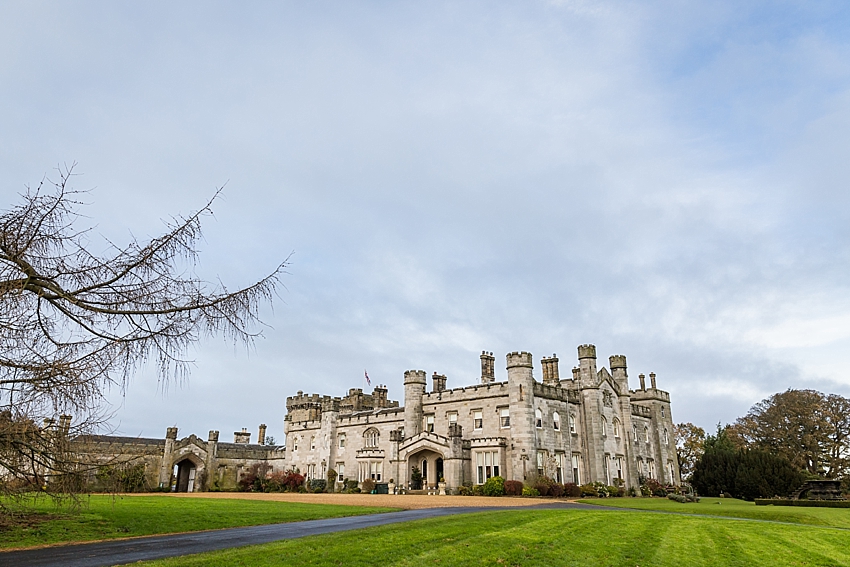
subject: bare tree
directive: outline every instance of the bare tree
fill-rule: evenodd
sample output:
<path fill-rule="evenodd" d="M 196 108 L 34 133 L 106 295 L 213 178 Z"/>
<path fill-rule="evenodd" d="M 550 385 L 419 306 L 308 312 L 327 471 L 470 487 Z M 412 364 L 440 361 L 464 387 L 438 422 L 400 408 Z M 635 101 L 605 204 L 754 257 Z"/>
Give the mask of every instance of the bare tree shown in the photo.
<path fill-rule="evenodd" d="M 257 335 L 258 307 L 272 301 L 287 260 L 251 286 L 231 292 L 223 283 L 210 284 L 194 274 L 202 218 L 213 213 L 211 207 L 218 194 L 196 213 L 167 221 L 165 234 L 144 243 L 134 238 L 124 247 L 109 243 L 106 255 L 94 253 L 90 228 L 79 228 L 81 193 L 70 188 L 73 167 L 60 169 L 58 182 L 46 181 L 22 194 L 22 203 L 0 215 L 0 471 L 6 480 L 13 478 L 43 484 L 40 475 L 65 473 L 56 461 L 57 440 L 73 433 L 64 415 L 74 415 L 75 431 L 101 419 L 105 391 L 112 386 L 124 387 L 135 371 L 148 361 L 155 362 L 161 381 L 185 378 L 188 372 L 187 348 L 202 337 L 219 334 L 232 341 L 250 344 Z"/>

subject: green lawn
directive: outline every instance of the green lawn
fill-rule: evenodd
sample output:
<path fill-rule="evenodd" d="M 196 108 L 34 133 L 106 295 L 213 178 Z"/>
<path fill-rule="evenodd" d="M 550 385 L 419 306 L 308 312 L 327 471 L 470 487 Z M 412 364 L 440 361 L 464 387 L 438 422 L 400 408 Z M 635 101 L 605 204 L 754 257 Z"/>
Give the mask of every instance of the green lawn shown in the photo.
<path fill-rule="evenodd" d="M 28 526 L 0 530 L 0 549 L 40 545 L 63 542 L 75 542 L 165 533 L 193 531 L 231 527 L 307 520 L 391 511 L 385 508 L 308 504 L 252 500 L 192 498 L 176 498 L 165 495 L 153 496 L 123 496 L 94 495 L 83 499 L 83 508 L 77 512 L 56 508 L 50 500 L 41 498 L 31 506 L 47 521 L 42 521 L 38 518 Z"/>
<path fill-rule="evenodd" d="M 850 564 L 850 531 L 832 528 L 785 525 L 728 519 L 634 512 L 563 510 L 516 511 L 492 512 L 413 522 L 286 541 L 142 564 L 147 567 L 230 566 L 375 566 L 469 565 L 544 566 L 638 566 L 642 567 L 721 566 L 837 566 Z"/>
<path fill-rule="evenodd" d="M 645 510 L 757 519 L 796 523 L 817 526 L 828 526 L 850 528 L 850 508 L 818 508 L 767 506 L 757 506 L 751 502 L 728 498 L 702 498 L 700 502 L 683 504 L 664 498 L 610 498 L 581 500 L 580 502 L 599 505 Z"/>

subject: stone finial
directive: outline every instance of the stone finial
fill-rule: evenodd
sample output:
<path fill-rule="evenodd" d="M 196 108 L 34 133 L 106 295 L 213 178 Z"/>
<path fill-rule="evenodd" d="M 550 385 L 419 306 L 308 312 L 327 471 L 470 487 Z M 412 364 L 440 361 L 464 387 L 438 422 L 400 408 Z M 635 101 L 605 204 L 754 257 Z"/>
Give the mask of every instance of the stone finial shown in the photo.
<path fill-rule="evenodd" d="M 215 430 L 210 430 L 208 436 L 208 440 L 211 444 L 212 443 L 218 442 L 219 438 L 219 431 Z"/>
<path fill-rule="evenodd" d="M 491 383 L 495 381 L 495 358 L 492 352 L 482 351 L 480 358 L 481 364 L 481 384 Z"/>
<path fill-rule="evenodd" d="M 645 376 L 644 374 L 639 374 L 640 388 L 643 391 L 647 390 L 646 389 Z"/>
<path fill-rule="evenodd" d="M 168 427 L 167 430 L 166 435 L 166 439 L 176 440 L 177 439 L 178 429 L 177 427 Z"/>
<path fill-rule="evenodd" d="M 651 386 L 652 389 L 656 389 L 656 374 L 653 372 L 651 372 L 649 376 L 650 376 Z"/>
<path fill-rule="evenodd" d="M 266 424 L 260 424 L 259 427 L 257 442 L 258 444 L 263 445 L 265 444 L 265 440 L 267 428 Z"/>
<path fill-rule="evenodd" d="M 425 385 L 427 383 L 426 378 L 426 372 L 423 370 L 409 370 L 404 372 L 404 384 L 421 384 Z"/>
<path fill-rule="evenodd" d="M 440 375 L 434 372 L 432 378 L 433 385 L 432 392 L 441 392 L 446 389 L 446 385 L 447 377 L 444 375 Z"/>
<path fill-rule="evenodd" d="M 581 359 L 588 359 L 586 358 L 596 359 L 596 349 L 595 345 L 591 344 L 578 345 L 578 358 Z"/>

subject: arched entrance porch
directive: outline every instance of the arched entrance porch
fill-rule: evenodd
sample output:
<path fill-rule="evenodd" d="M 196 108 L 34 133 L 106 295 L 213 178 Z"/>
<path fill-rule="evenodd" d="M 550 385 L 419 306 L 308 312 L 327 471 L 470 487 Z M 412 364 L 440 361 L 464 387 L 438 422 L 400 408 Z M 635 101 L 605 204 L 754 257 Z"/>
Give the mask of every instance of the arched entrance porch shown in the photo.
<path fill-rule="evenodd" d="M 193 460 L 187 457 L 174 464 L 174 475 L 176 480 L 175 489 L 176 492 L 193 492 L 201 487 L 196 485 L 199 475 L 199 467 Z"/>
<path fill-rule="evenodd" d="M 428 449 L 424 449 L 410 455 L 407 464 L 409 486 L 414 489 L 413 472 L 415 466 L 421 472 L 422 478 L 422 484 L 421 488 L 435 488 L 440 478 L 444 477 L 443 455 L 435 451 Z"/>

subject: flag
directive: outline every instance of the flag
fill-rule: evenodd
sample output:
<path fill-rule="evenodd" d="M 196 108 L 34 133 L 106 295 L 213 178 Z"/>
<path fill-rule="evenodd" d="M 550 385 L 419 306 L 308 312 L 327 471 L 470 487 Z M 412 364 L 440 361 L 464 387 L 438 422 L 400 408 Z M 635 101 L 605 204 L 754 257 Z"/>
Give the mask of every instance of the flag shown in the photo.
<path fill-rule="evenodd" d="M 365 379 L 368 385 L 371 386 L 371 382 L 367 372 L 364 369 L 364 373 Z"/>

